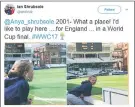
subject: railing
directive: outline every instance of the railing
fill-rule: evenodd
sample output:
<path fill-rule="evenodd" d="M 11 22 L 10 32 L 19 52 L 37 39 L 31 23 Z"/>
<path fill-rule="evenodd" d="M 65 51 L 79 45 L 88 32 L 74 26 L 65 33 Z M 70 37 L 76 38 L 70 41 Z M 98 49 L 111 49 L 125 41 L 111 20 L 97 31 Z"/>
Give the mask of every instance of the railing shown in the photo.
<path fill-rule="evenodd" d="M 113 105 L 127 105 L 128 103 L 128 91 L 118 89 L 110 88 L 103 88 L 102 91 L 103 101 L 106 103 Z"/>
<path fill-rule="evenodd" d="M 22 57 L 7 57 L 6 56 L 5 61 L 13 61 L 25 59 L 30 60 L 32 60 L 32 57 L 24 57 L 26 58 Z"/>

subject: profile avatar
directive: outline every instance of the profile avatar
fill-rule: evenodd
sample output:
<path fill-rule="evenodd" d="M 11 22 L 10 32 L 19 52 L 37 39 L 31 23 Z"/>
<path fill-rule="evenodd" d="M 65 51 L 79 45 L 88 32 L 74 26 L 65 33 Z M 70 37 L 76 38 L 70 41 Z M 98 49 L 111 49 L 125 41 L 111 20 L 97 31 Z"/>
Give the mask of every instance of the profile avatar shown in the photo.
<path fill-rule="evenodd" d="M 5 9 L 5 13 L 8 15 L 12 15 L 15 11 L 15 7 L 11 4 L 7 4 L 9 5 L 6 5 Z"/>

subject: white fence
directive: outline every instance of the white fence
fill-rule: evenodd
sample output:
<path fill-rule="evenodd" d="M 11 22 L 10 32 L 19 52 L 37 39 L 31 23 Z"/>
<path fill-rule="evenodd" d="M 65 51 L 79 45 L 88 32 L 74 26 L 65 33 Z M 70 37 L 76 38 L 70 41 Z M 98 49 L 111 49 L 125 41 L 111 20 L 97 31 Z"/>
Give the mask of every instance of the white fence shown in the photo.
<path fill-rule="evenodd" d="M 50 68 L 54 68 L 57 67 L 55 68 L 60 67 L 66 67 L 66 64 L 46 64 L 46 66 L 48 66 Z"/>
<path fill-rule="evenodd" d="M 125 105 L 130 104 L 128 102 L 129 100 L 128 95 L 128 91 L 120 90 L 121 89 L 108 88 L 104 88 L 103 87 L 102 92 L 103 101 L 108 104 L 115 105 Z"/>

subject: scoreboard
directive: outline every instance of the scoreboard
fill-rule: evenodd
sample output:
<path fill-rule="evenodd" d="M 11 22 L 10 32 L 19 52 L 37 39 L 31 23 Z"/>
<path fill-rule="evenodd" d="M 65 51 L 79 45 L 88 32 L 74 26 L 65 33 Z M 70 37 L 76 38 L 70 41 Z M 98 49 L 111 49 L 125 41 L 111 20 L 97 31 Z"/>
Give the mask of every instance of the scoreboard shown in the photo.
<path fill-rule="evenodd" d="M 76 51 L 80 52 L 78 51 L 83 52 L 91 52 L 98 51 L 102 51 L 102 43 L 97 42 L 95 43 L 90 42 L 92 43 L 81 42 L 83 43 L 76 43 Z"/>
<path fill-rule="evenodd" d="M 25 48 L 24 43 L 5 43 L 5 53 L 25 53 Z"/>

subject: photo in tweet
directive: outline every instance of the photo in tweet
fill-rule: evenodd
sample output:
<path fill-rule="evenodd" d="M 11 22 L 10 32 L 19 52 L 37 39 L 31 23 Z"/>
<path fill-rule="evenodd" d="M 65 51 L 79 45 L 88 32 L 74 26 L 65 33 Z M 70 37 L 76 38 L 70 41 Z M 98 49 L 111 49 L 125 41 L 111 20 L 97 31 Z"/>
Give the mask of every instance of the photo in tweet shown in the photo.
<path fill-rule="evenodd" d="M 69 43 L 67 46 L 67 88 L 68 92 L 67 97 L 67 104 L 70 105 L 93 105 L 97 104 L 120 105 L 127 105 L 129 100 L 128 95 L 128 43 L 115 43 L 89 42 L 84 42 L 80 43 L 76 42 L 78 43 Z M 120 101 L 118 100 L 121 99 Z"/>
<path fill-rule="evenodd" d="M 66 74 L 66 44 L 64 43 L 5 43 L 5 52 L 4 63 L 5 71 L 4 69 L 5 74 L 5 78 L 4 95 L 5 105 L 18 105 L 23 104 L 42 105 L 65 105 L 66 103 L 66 98 L 65 100 L 66 94 L 66 78 L 65 80 Z"/>

